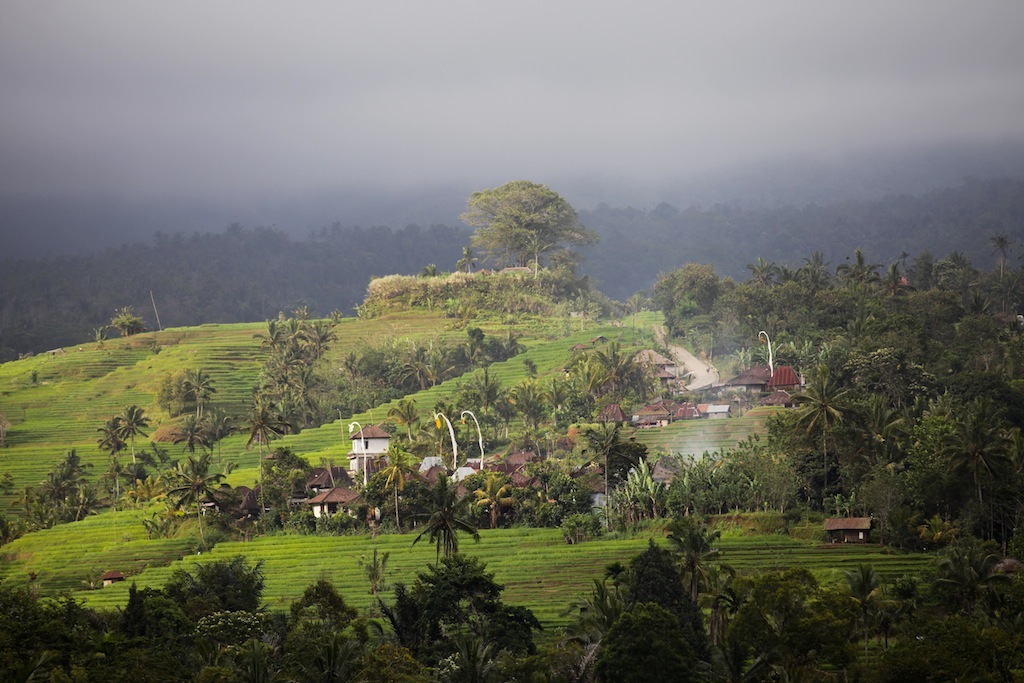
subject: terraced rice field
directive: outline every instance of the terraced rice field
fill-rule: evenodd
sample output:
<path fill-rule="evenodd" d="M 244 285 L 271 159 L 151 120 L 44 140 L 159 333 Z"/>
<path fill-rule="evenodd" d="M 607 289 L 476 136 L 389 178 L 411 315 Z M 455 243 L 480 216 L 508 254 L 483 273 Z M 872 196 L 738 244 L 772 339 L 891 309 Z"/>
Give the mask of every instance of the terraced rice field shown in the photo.
<path fill-rule="evenodd" d="M 175 567 L 188 567 L 209 559 L 225 559 L 242 553 L 251 561 L 262 561 L 267 578 L 265 600 L 271 609 L 285 609 L 312 582 L 321 577 L 329 578 L 350 604 L 365 612 L 375 604 L 358 561 L 371 559 L 373 550 L 389 553 L 390 581 L 412 582 L 420 571 L 435 560 L 435 549 L 424 542 L 412 547 L 413 534 L 401 535 L 337 537 L 274 536 L 245 543 L 220 543 L 213 551 L 202 556 L 190 556 L 167 567 L 154 567 L 134 577 L 139 586 L 161 587 Z M 548 634 L 569 622 L 566 609 L 591 589 L 593 579 L 601 579 L 605 565 L 615 561 L 625 562 L 645 548 L 651 537 L 647 535 L 566 545 L 558 529 L 482 530 L 479 545 L 463 539 L 462 550 L 483 560 L 498 582 L 505 585 L 504 599 L 511 604 L 523 605 L 533 610 Z M 868 561 L 886 578 L 928 569 L 934 558 L 920 554 L 890 554 L 875 546 L 824 546 L 783 536 L 726 537 L 719 545 L 723 552 L 722 560 L 739 570 L 765 570 L 798 566 L 810 569 L 823 581 L 842 581 L 842 571 Z M 120 583 L 102 590 L 79 593 L 91 607 L 113 608 L 126 603 L 128 586 Z"/>
<path fill-rule="evenodd" d="M 0 548 L 0 578 L 6 585 L 19 586 L 35 584 L 44 596 L 66 591 L 82 590 L 84 582 L 98 577 L 110 569 L 133 575 L 150 567 L 165 566 L 193 552 L 196 541 L 190 537 L 149 540 L 141 521 L 150 515 L 149 511 L 129 510 L 89 517 L 80 522 L 62 525 L 30 534 Z"/>
<path fill-rule="evenodd" d="M 489 366 L 489 374 L 508 388 L 528 377 L 524 362 L 527 358 L 537 366 L 539 377 L 561 371 L 570 353 L 570 347 L 578 343 L 586 344 L 599 335 L 620 342 L 625 346 L 637 343 L 641 337 L 635 329 L 608 325 L 598 326 L 580 321 L 577 329 L 566 336 L 552 335 L 547 338 L 527 338 L 522 340 L 525 351 L 506 361 Z M 318 428 L 304 430 L 301 434 L 287 436 L 273 444 L 290 447 L 316 465 L 324 457 L 340 463 L 352 449 L 347 427 L 353 420 L 364 426 L 383 422 L 388 412 L 398 401 L 393 401 L 376 407 L 371 410 L 341 419 Z M 422 420 L 429 420 L 434 405 L 441 401 L 452 400 L 469 377 L 468 373 L 407 397 L 415 402 Z M 244 469 L 247 462 L 243 461 L 241 469 L 228 480 L 234 483 L 251 483 L 243 478 L 251 478 L 256 472 L 254 459 L 249 472 Z M 501 334 L 500 330 L 489 331 L 484 327 L 488 333 Z"/>
<path fill-rule="evenodd" d="M 727 451 L 752 434 L 765 432 L 767 419 L 781 408 L 759 407 L 749 410 L 741 417 L 717 419 L 680 420 L 665 427 L 636 430 L 636 441 L 646 444 L 652 452 L 658 453 L 692 455 L 699 458 L 704 452 Z"/>
<path fill-rule="evenodd" d="M 9 472 L 14 480 L 14 490 L 0 496 L 0 512 L 18 514 L 10 505 L 25 486 L 38 484 L 66 451 L 74 448 L 85 463 L 93 465 L 95 472 L 106 467 L 108 456 L 97 447 L 97 428 L 128 405 L 140 405 L 151 419 L 150 435 L 170 418 L 156 406 L 156 394 L 164 377 L 187 368 L 201 369 L 210 375 L 217 391 L 212 403 L 237 416 L 247 411 L 262 362 L 257 334 L 265 331 L 266 323 L 239 323 L 177 328 L 87 344 L 0 365 L 0 412 L 9 418 L 8 447 L 0 450 L 0 473 Z M 344 319 L 335 328 L 337 339 L 327 355 L 328 362 L 337 363 L 351 351 L 385 341 L 463 338 L 466 332 L 438 313 L 412 311 L 371 319 Z M 570 345 L 598 334 L 623 336 L 623 328 L 597 327 L 588 320 L 565 321 L 523 317 L 515 319 L 513 329 L 527 348 L 526 353 L 492 370 L 503 381 L 512 383 L 524 377 L 523 357 L 531 358 L 543 373 L 563 363 Z M 290 447 L 316 464 L 322 456 L 341 461 L 351 449 L 345 426 L 353 419 L 365 425 L 383 420 L 390 404 L 285 438 L 280 444 Z M 258 454 L 245 448 L 246 436 L 236 435 L 221 443 L 224 458 L 239 463 L 229 483 L 252 485 L 256 477 Z M 455 379 L 414 397 L 425 415 L 438 399 L 452 397 L 462 380 Z M 487 334 L 506 335 L 509 325 L 499 320 L 480 320 L 479 325 Z M 558 338 L 568 332 L 568 341 Z"/>

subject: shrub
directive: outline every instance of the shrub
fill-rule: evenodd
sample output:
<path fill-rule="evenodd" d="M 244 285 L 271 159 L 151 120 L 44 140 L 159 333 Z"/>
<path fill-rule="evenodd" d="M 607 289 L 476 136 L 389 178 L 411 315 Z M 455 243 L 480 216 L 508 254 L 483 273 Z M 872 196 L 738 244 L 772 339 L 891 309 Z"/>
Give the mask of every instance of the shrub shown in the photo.
<path fill-rule="evenodd" d="M 567 516 L 564 520 L 561 525 L 562 532 L 567 544 L 580 543 L 594 538 L 600 535 L 601 531 L 601 526 L 600 521 L 594 513 L 578 513 Z"/>

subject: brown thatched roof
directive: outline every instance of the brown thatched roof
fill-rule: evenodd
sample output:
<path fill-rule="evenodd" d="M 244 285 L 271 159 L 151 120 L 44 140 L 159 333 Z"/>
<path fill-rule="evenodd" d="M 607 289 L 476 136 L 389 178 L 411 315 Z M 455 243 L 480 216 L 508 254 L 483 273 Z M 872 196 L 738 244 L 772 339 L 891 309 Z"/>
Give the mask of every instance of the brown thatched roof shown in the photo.
<path fill-rule="evenodd" d="M 353 482 L 349 473 L 348 468 L 341 466 L 332 466 L 330 469 L 319 467 L 315 468 L 311 477 L 307 480 L 306 485 L 309 488 L 318 489 L 331 488 L 337 486 L 351 486 Z"/>
<path fill-rule="evenodd" d="M 628 419 L 618 403 L 613 403 L 604 407 L 601 411 L 597 419 L 598 422 L 624 422 Z"/>
<path fill-rule="evenodd" d="M 871 517 L 849 517 L 847 518 L 829 518 L 824 521 L 824 531 L 855 530 L 870 530 L 871 526 Z"/>
<path fill-rule="evenodd" d="M 346 505 L 358 498 L 360 494 L 352 489 L 340 487 L 335 487 L 322 492 L 317 496 L 307 501 L 310 504 L 332 503 Z"/>
<path fill-rule="evenodd" d="M 725 386 L 744 386 L 767 385 L 771 377 L 771 372 L 767 366 L 755 366 L 745 370 L 738 375 L 725 382 Z"/>
<path fill-rule="evenodd" d="M 393 436 L 376 425 L 370 425 L 365 427 L 364 427 L 357 433 L 351 436 L 351 440 L 360 439 L 373 439 L 382 438 L 389 439 Z"/>

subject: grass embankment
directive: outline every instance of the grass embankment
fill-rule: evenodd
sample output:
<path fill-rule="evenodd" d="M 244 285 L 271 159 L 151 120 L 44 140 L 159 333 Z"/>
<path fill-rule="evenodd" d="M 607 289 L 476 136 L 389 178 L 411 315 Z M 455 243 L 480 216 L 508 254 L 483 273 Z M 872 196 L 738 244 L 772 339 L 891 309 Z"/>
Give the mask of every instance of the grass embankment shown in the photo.
<path fill-rule="evenodd" d="M 113 608 L 126 604 L 129 581 L 136 580 L 139 586 L 161 587 L 175 567 L 191 568 L 195 563 L 244 555 L 252 562 L 261 561 L 267 578 L 265 600 L 271 609 L 283 609 L 300 596 L 305 587 L 322 576 L 331 580 L 350 604 L 365 612 L 375 604 L 359 560 L 370 561 L 374 549 L 389 553 L 389 582 L 410 582 L 435 559 L 435 549 L 425 541 L 413 546 L 413 534 L 372 537 L 366 536 L 336 537 L 274 536 L 247 542 L 219 543 L 212 552 L 186 558 L 167 567 L 152 567 L 124 583 L 100 590 L 80 593 L 90 607 Z M 560 530 L 550 529 L 482 530 L 479 545 L 464 538 L 461 550 L 482 559 L 498 581 L 506 586 L 505 601 L 532 609 L 548 632 L 569 622 L 563 611 L 591 589 L 593 579 L 602 579 L 605 567 L 616 560 L 625 563 L 647 545 L 650 535 L 592 541 L 570 546 L 564 543 Z M 782 536 L 729 536 L 721 539 L 722 561 L 743 572 L 791 567 L 807 567 L 824 582 L 843 581 L 842 571 L 867 561 L 885 578 L 925 570 L 934 559 L 922 554 L 892 554 L 877 546 L 847 545 L 832 547 Z M 381 595 L 386 600 L 392 599 L 390 590 Z"/>
<path fill-rule="evenodd" d="M 749 410 L 740 417 L 720 419 L 679 420 L 665 427 L 637 430 L 635 436 L 637 441 L 646 445 L 652 453 L 678 454 L 700 456 L 705 452 L 725 451 L 732 448 L 739 442 L 756 433 L 764 433 L 767 419 L 782 408 L 758 407 Z"/>

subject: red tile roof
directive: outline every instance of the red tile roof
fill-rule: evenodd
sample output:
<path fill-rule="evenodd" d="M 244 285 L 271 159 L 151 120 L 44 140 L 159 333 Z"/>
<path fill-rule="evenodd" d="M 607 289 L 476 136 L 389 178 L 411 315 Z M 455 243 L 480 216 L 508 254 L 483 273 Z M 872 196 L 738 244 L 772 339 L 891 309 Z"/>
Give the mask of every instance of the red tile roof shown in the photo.
<path fill-rule="evenodd" d="M 790 366 L 780 366 L 775 368 L 775 372 L 768 383 L 768 389 L 790 386 L 800 386 L 800 380 L 794 369 Z"/>

